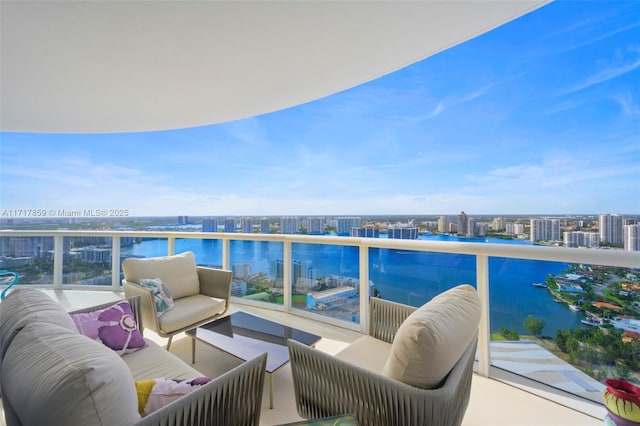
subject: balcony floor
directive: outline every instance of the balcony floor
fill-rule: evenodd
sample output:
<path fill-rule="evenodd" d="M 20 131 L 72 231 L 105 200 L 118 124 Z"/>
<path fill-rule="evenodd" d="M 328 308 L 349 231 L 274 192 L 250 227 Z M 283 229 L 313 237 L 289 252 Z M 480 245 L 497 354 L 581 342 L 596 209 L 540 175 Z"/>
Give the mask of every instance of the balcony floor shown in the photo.
<path fill-rule="evenodd" d="M 593 417 L 504 382 L 475 374 L 473 378 L 471 398 L 463 425 L 493 425 L 497 426 L 532 425 L 540 426 L 545 425 L 603 425 L 604 409 L 599 409 L 587 404 L 587 409 L 593 410 Z M 311 320 L 274 311 L 234 304 L 230 307 L 230 312 L 245 311 L 317 334 L 323 337 L 316 347 L 329 353 L 336 353 L 358 337 L 358 332 L 330 326 Z M 261 425 L 275 425 L 300 420 L 295 408 L 290 368 L 286 365 L 274 375 L 274 408 L 269 410 L 269 400 L 268 379 L 265 380 L 261 419 Z M 238 365 L 239 361 L 234 358 L 204 344 L 196 344 L 196 369 L 207 376 L 216 376 Z M 88 291 L 45 291 L 69 309 L 90 306 L 110 300 L 116 300 L 120 297 L 117 293 Z M 170 351 L 188 363 L 191 359 L 191 340 L 182 334 L 175 337 Z M 149 330 L 145 330 L 145 336 L 163 345 L 167 342 Z M 551 394 L 548 395 L 555 400 L 562 399 Z M 4 425 L 4 416 L 1 417 L 0 425 Z"/>

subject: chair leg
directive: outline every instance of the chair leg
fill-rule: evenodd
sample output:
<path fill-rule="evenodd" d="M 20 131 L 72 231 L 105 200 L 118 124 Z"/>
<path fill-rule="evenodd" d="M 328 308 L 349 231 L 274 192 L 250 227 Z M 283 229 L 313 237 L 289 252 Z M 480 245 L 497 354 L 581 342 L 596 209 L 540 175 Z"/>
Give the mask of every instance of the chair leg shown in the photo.
<path fill-rule="evenodd" d="M 195 364 L 195 358 L 196 352 L 195 354 L 196 344 L 196 339 L 194 338 L 192 338 L 192 364 Z"/>
<path fill-rule="evenodd" d="M 174 336 L 169 336 L 168 342 L 167 345 L 166 350 L 169 351 L 172 341 L 172 337 Z"/>

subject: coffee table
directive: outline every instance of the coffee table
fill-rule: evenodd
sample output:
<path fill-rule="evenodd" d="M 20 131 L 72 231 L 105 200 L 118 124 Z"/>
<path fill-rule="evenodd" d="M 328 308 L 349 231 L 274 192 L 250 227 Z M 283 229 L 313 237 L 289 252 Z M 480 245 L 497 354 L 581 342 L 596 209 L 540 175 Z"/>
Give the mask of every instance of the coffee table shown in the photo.
<path fill-rule="evenodd" d="M 267 356 L 266 372 L 269 378 L 269 388 L 270 408 L 273 408 L 273 374 L 289 362 L 289 354 L 287 344 L 287 339 L 292 339 L 313 347 L 322 337 L 240 311 L 187 331 L 186 334 L 192 338 L 192 360 L 195 364 L 195 347 L 196 339 L 229 354 L 241 360 L 246 361 L 266 352 Z"/>

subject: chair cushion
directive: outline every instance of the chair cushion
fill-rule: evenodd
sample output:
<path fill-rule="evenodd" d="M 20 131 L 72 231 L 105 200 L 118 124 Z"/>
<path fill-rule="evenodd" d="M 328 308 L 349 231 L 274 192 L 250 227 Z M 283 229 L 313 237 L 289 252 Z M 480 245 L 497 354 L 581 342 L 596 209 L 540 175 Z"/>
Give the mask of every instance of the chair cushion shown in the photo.
<path fill-rule="evenodd" d="M 407 317 L 398 330 L 393 341 L 390 355 L 382 372 L 386 376 L 413 386 L 429 389 L 438 387 L 464 352 L 477 332 L 481 313 L 481 301 L 476 291 L 472 286 L 464 284 L 446 291 L 438 295 Z"/>
<path fill-rule="evenodd" d="M 213 318 L 224 311 L 226 304 L 225 300 L 199 294 L 175 300 L 175 304 L 174 308 L 168 311 L 158 318 L 159 327 L 161 331 L 168 334 L 173 332 Z"/>
<path fill-rule="evenodd" d="M 32 322 L 40 322 L 52 324 L 56 324 L 70 331 L 77 333 L 76 327 L 70 316 L 60 304 L 41 291 L 36 289 L 23 288 L 25 289 L 17 289 L 10 292 L 0 305 L 0 360 L 3 357 L 12 340 L 19 331 L 28 324 Z"/>
<path fill-rule="evenodd" d="M 202 374 L 183 361 L 156 343 L 149 339 L 145 339 L 147 342 L 147 347 L 143 350 L 126 354 L 124 354 L 121 358 L 126 364 L 135 381 L 139 381 L 153 379 L 158 377 L 177 378 L 183 378 L 196 377 Z"/>
<path fill-rule="evenodd" d="M 3 390 L 3 400 L 9 400 L 12 407 L 20 407 L 18 416 L 22 425 L 63 425 L 67 426 L 108 425 L 132 425 L 140 419 L 137 409 L 137 398 L 133 379 L 124 361 L 114 352 L 101 344 L 82 335 L 55 324 L 32 323 L 25 326 L 14 338 L 5 355 L 1 371 Z"/>
<path fill-rule="evenodd" d="M 391 344 L 368 335 L 363 335 L 348 346 L 336 354 L 335 357 L 359 366 L 375 373 L 381 373 L 389 356 L 391 349 Z"/>
<path fill-rule="evenodd" d="M 112 305 L 112 306 L 94 311 L 70 314 L 79 332 L 84 335 L 103 344 L 120 355 L 139 350 L 147 346 L 147 344 L 140 331 L 135 320 L 131 306 L 127 300 L 123 300 Z"/>
<path fill-rule="evenodd" d="M 147 258 L 128 258 L 123 261 L 122 266 L 125 280 L 137 283 L 144 279 L 160 278 L 166 285 L 169 289 L 174 300 L 200 293 L 200 289 L 194 253 L 189 251 L 178 255 L 161 257 Z"/>

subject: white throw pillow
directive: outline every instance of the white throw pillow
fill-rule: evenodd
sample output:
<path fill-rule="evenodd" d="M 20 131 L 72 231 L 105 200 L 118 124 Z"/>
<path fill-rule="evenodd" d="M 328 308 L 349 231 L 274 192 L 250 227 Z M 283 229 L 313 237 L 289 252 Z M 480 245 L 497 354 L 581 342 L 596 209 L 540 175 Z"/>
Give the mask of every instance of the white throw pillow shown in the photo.
<path fill-rule="evenodd" d="M 385 376 L 413 386 L 428 389 L 438 387 L 462 355 L 477 332 L 481 313 L 481 301 L 476 291 L 472 286 L 464 284 L 441 293 L 411 314 L 400 326 L 394 338 L 390 355 L 383 370 Z"/>

